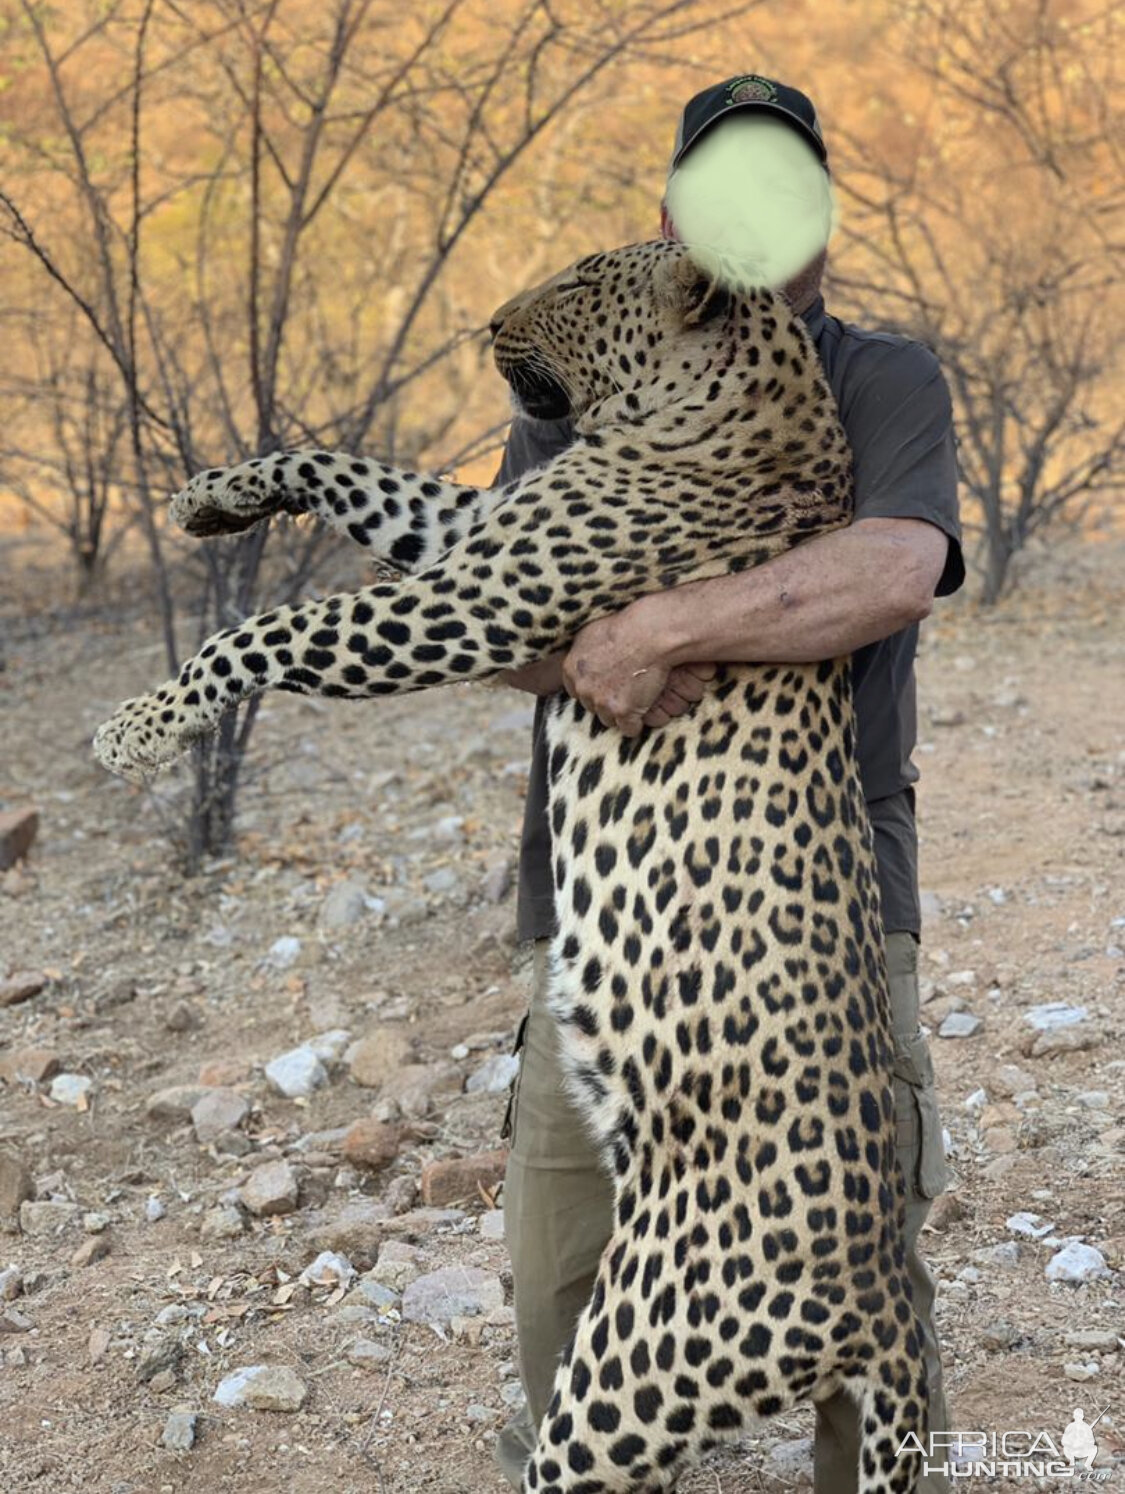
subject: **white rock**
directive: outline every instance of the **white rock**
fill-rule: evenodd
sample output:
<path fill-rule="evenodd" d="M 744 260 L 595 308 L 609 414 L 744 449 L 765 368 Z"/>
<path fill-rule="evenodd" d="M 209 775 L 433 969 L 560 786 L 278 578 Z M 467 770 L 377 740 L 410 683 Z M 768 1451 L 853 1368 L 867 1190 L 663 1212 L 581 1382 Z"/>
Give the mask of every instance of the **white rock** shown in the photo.
<path fill-rule="evenodd" d="M 938 1028 L 938 1036 L 942 1038 L 967 1038 L 976 1035 L 982 1028 L 983 1024 L 980 1018 L 969 1012 L 950 1012 Z"/>
<path fill-rule="evenodd" d="M 145 1207 L 145 1218 L 150 1223 L 158 1221 L 166 1216 L 167 1211 L 163 1203 L 157 1196 L 153 1195 L 147 1201 Z"/>
<path fill-rule="evenodd" d="M 1038 1031 L 1047 1032 L 1074 1025 L 1086 1019 L 1088 1015 L 1088 1008 L 1081 1006 L 1076 1006 L 1061 1002 L 1052 1002 L 1035 1006 L 1024 1013 L 1025 1021 Z"/>
<path fill-rule="evenodd" d="M 976 973 L 972 970 L 962 970 L 956 972 L 952 972 L 944 977 L 944 984 L 948 987 L 973 987 L 976 983 Z"/>
<path fill-rule="evenodd" d="M 267 954 L 266 959 L 276 969 L 283 970 L 291 967 L 301 953 L 301 940 L 293 936 L 283 936 L 274 942 Z"/>
<path fill-rule="evenodd" d="M 1006 1226 L 1012 1233 L 1035 1239 L 1039 1239 L 1051 1233 L 1054 1228 L 1053 1223 L 1043 1221 L 1039 1215 L 1025 1211 L 1020 1211 L 1009 1217 L 1006 1221 Z"/>
<path fill-rule="evenodd" d="M 214 1393 L 213 1399 L 222 1405 L 231 1408 L 246 1407 L 257 1410 L 273 1410 L 293 1412 L 299 1410 L 307 1393 L 306 1386 L 289 1366 L 255 1365 L 240 1368 L 225 1376 Z"/>
<path fill-rule="evenodd" d="M 22 1289 L 22 1279 L 20 1269 L 13 1264 L 0 1272 L 0 1301 L 10 1301 L 19 1295 Z"/>
<path fill-rule="evenodd" d="M 402 1312 L 404 1320 L 428 1323 L 447 1323 L 454 1316 L 472 1316 L 485 1313 L 503 1304 L 504 1296 L 502 1283 L 496 1274 L 479 1268 L 453 1266 L 423 1275 L 408 1284 L 403 1294 Z"/>
<path fill-rule="evenodd" d="M 506 1406 L 514 1410 L 521 1408 L 526 1402 L 526 1396 L 522 1384 L 517 1380 L 512 1380 L 502 1386 L 500 1393 L 501 1399 Z"/>
<path fill-rule="evenodd" d="M 492 1094 L 501 1093 L 508 1089 L 519 1068 L 519 1059 L 513 1054 L 498 1054 L 485 1061 L 467 1080 L 465 1086 L 466 1092 Z"/>
<path fill-rule="evenodd" d="M 174 1451 L 189 1451 L 194 1444 L 196 1428 L 196 1414 L 189 1410 L 175 1410 L 169 1414 L 164 1427 L 161 1440 L 164 1447 Z"/>
<path fill-rule="evenodd" d="M 1086 1382 L 1099 1376 L 1101 1372 L 1101 1367 L 1095 1360 L 1084 1363 L 1073 1362 L 1064 1364 L 1064 1374 L 1067 1379 L 1079 1382 Z"/>
<path fill-rule="evenodd" d="M 328 1082 L 328 1075 L 321 1061 L 310 1045 L 305 1044 L 277 1056 L 265 1066 L 265 1075 L 270 1084 L 276 1091 L 289 1098 L 306 1097 Z"/>
<path fill-rule="evenodd" d="M 309 1050 L 324 1063 L 332 1063 L 340 1061 L 343 1053 L 351 1041 L 351 1031 L 337 1028 L 319 1033 L 302 1046 Z"/>
<path fill-rule="evenodd" d="M 1045 1274 L 1048 1280 L 1072 1283 L 1081 1283 L 1110 1274 L 1104 1257 L 1096 1248 L 1077 1242 L 1072 1242 L 1056 1253 L 1046 1265 Z"/>
<path fill-rule="evenodd" d="M 90 1094 L 93 1084 L 91 1077 L 81 1074 L 64 1072 L 57 1075 L 52 1081 L 50 1089 L 50 1098 L 57 1103 L 75 1105 Z"/>
<path fill-rule="evenodd" d="M 982 1108 L 988 1101 L 988 1095 L 986 1089 L 979 1088 L 973 1092 L 962 1102 L 965 1109 L 974 1110 Z"/>
<path fill-rule="evenodd" d="M 308 1286 L 329 1286 L 348 1285 L 357 1273 L 346 1256 L 327 1250 L 321 1252 L 310 1265 L 301 1272 L 298 1279 L 301 1284 Z"/>
<path fill-rule="evenodd" d="M 470 1050 L 464 1043 L 459 1043 L 450 1048 L 450 1057 L 455 1060 L 463 1060 L 469 1056 Z"/>
<path fill-rule="evenodd" d="M 458 878 L 456 870 L 451 866 L 440 867 L 422 878 L 424 888 L 430 893 L 436 895 L 452 892 L 458 886 Z"/>

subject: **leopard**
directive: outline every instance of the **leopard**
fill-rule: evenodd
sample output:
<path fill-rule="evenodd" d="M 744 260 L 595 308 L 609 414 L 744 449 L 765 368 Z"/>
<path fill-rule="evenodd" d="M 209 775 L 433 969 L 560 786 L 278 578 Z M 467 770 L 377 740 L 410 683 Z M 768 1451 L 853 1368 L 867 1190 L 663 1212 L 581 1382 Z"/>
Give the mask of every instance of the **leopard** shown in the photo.
<path fill-rule="evenodd" d="M 562 691 L 548 706 L 549 804 L 557 931 L 551 945 L 549 1000 L 570 1088 L 613 1182 L 612 1233 L 557 1375 L 522 1481 L 527 1494 L 652 1494 L 671 1488 L 703 1454 L 792 1406 L 847 1391 L 857 1408 L 861 1494 L 908 1494 L 917 1487 L 928 1413 L 920 1334 L 904 1265 L 904 1189 L 895 1154 L 889 999 L 872 839 L 858 772 L 849 660 L 720 666 L 701 701 L 665 725 L 623 734 Z M 521 416 L 573 422 L 574 442 L 549 462 L 495 489 L 407 470 L 346 451 L 288 449 L 200 472 L 172 500 L 171 517 L 193 536 L 237 533 L 278 514 L 315 516 L 400 572 L 400 579 L 272 610 L 216 633 L 163 687 L 124 704 L 94 737 L 102 765 L 137 782 L 166 766 L 228 710 L 268 689 L 357 700 L 493 678 L 565 648 L 583 626 L 655 591 L 746 570 L 852 521 L 852 456 L 811 338 L 783 291 L 725 283 L 685 245 L 660 240 L 592 254 L 502 306 L 491 320 L 493 359 Z"/>

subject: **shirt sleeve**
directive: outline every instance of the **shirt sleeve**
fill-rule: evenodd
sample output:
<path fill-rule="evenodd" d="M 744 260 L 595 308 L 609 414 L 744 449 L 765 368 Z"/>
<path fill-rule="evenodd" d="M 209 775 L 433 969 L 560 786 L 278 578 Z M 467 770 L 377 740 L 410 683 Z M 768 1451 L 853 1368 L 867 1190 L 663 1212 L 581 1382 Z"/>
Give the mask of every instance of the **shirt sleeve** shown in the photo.
<path fill-rule="evenodd" d="M 935 354 L 920 342 L 905 342 L 891 346 L 875 344 L 870 351 L 872 366 L 841 415 L 853 452 L 856 518 L 906 518 L 926 520 L 945 533 L 949 541 L 946 562 L 935 593 L 941 597 L 957 591 L 965 579 L 952 406 L 947 384 Z"/>
<path fill-rule="evenodd" d="M 500 467 L 491 485 L 495 489 L 524 476 L 528 472 L 547 463 L 568 446 L 573 439 L 573 426 L 568 417 L 553 421 L 532 421 L 517 415 L 511 423 Z"/>

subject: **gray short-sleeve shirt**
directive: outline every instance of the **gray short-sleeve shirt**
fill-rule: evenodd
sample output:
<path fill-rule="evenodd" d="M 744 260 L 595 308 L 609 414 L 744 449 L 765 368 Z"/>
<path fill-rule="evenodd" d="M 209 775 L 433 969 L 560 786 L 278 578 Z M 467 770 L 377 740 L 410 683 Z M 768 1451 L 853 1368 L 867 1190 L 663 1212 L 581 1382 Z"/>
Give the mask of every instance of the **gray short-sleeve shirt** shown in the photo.
<path fill-rule="evenodd" d="M 827 314 L 821 297 L 803 314 L 832 390 L 853 455 L 856 517 L 914 518 L 932 523 L 946 534 L 950 544 L 937 595 L 954 593 L 964 581 L 951 400 L 938 360 L 927 346 L 897 335 L 860 329 Z M 911 758 L 916 743 L 915 624 L 852 655 L 861 778 L 873 826 L 884 923 L 886 930 L 920 931 L 913 785 L 919 776 Z M 547 757 L 544 735 L 545 700 L 540 700 L 535 714 L 531 768 L 521 846 L 517 919 L 519 938 L 546 937 L 556 931 L 547 804 Z M 495 485 L 504 484 L 549 461 L 573 441 L 569 420 L 543 422 L 518 418 L 513 422 Z"/>

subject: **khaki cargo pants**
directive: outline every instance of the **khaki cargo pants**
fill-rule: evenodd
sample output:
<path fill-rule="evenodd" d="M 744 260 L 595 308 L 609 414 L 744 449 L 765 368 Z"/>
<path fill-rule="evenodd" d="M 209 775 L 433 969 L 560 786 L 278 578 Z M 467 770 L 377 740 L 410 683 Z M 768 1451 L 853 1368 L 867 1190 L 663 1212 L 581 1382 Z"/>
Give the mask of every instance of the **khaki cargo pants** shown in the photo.
<path fill-rule="evenodd" d="M 505 1230 L 513 1268 L 519 1365 L 528 1404 L 500 1432 L 495 1454 L 503 1475 L 517 1490 L 552 1391 L 556 1366 L 592 1289 L 598 1262 L 612 1229 L 612 1182 L 602 1170 L 581 1118 L 562 1086 L 554 1023 L 545 1003 L 548 939 L 536 941 L 533 999 L 517 1040 L 521 1059 L 509 1113 L 511 1149 L 504 1194 Z M 915 1309 L 923 1327 L 932 1430 L 947 1429 L 939 1348 L 933 1322 L 935 1284 L 917 1252 L 917 1240 L 932 1200 L 946 1186 L 947 1176 L 928 1045 L 919 1028 L 918 944 L 912 933 L 900 932 L 886 936 L 896 1054 L 894 1075 L 898 1152 L 907 1187 L 907 1263 Z M 858 1413 L 854 1402 L 843 1392 L 817 1406 L 814 1451 L 814 1494 L 855 1494 L 858 1468 Z M 917 1494 L 949 1494 L 945 1476 L 931 1475 L 920 1480 Z"/>

